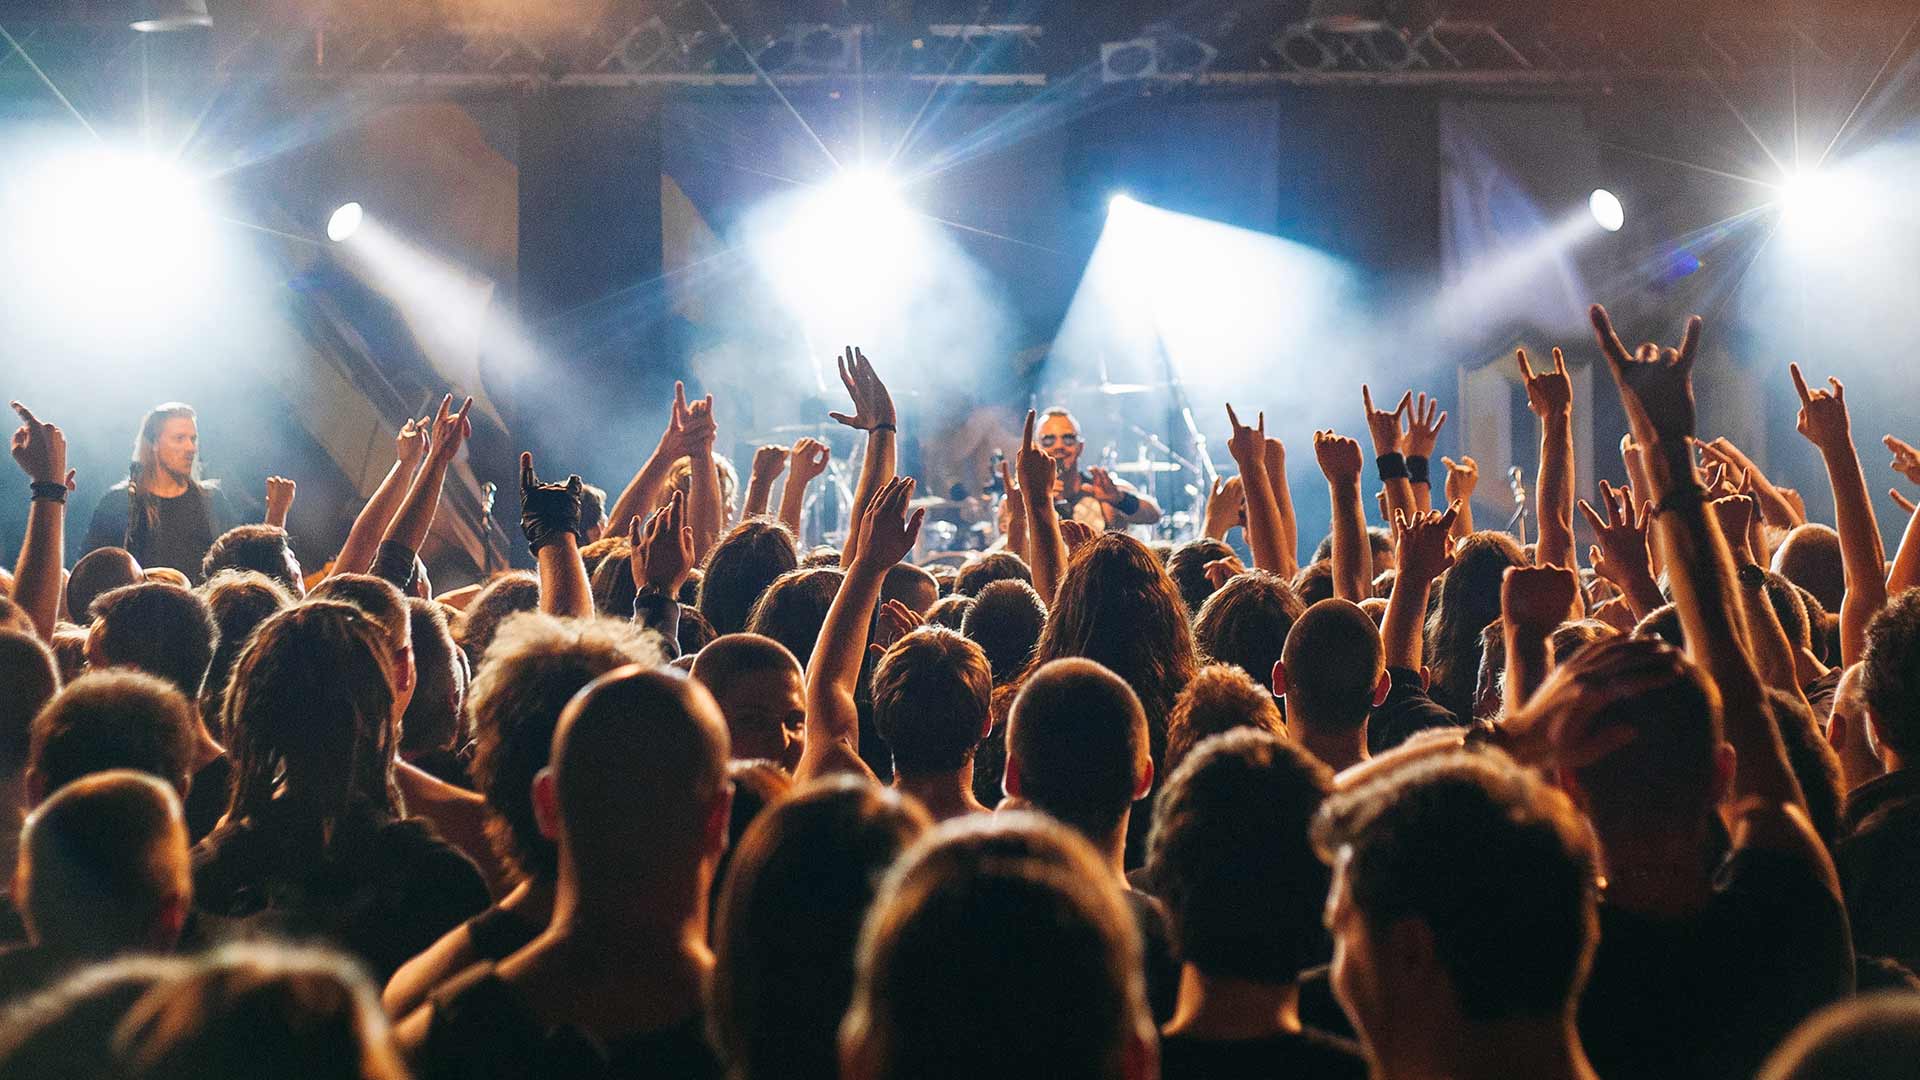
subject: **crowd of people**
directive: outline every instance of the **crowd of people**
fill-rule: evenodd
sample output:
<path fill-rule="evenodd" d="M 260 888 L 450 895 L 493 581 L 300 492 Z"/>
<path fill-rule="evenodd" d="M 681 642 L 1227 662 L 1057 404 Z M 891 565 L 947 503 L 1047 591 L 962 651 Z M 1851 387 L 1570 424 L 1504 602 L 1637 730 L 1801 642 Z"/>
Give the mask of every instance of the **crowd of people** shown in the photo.
<path fill-rule="evenodd" d="M 759 448 L 744 483 L 717 450 L 713 403 L 677 390 L 657 447 L 613 500 L 575 476 L 545 482 L 522 454 L 521 527 L 537 566 L 435 596 L 421 557 L 472 401 L 403 425 L 389 470 L 327 567 L 304 573 L 283 528 L 294 483 L 270 480 L 267 520 L 219 529 L 226 499 L 196 474 L 193 411 L 166 404 L 143 424 L 129 479 L 102 496 L 81 559 L 65 568 L 65 435 L 21 404 L 11 452 L 32 488 L 26 537 L 0 606 L 0 794 L 11 873 L 0 928 L 0 1077 L 173 1077 L 1152 1078 L 1822 1078 L 1914 1075 L 1920 1019 L 1920 515 L 1887 561 L 1839 381 L 1812 388 L 1795 366 L 1799 431 L 1824 458 L 1838 513 L 1829 527 L 1734 445 L 1695 430 L 1696 318 L 1676 346 L 1626 348 L 1598 306 L 1593 331 L 1629 421 L 1619 475 L 1578 498 L 1568 369 L 1516 358 L 1541 444 L 1535 542 L 1473 527 L 1474 461 L 1432 460 L 1446 415 L 1424 395 L 1361 405 L 1388 530 L 1367 527 L 1363 443 L 1325 429 L 1310 447 L 1332 501 L 1331 532 L 1304 563 L 1283 446 L 1228 405 L 1237 475 L 1213 488 L 1202 537 L 1169 549 L 1128 534 L 1160 508 L 1100 469 L 1082 475 L 1072 417 L 1033 412 L 1004 472 L 1003 536 L 964 565 L 916 566 L 915 479 L 896 475 L 897 416 L 881 374 L 857 348 L 839 361 L 852 411 L 831 416 L 865 436 L 850 532 L 839 547 L 802 548 L 795 536 L 825 445 Z M 1920 484 L 1920 452 L 1889 435 L 1895 469 Z"/>

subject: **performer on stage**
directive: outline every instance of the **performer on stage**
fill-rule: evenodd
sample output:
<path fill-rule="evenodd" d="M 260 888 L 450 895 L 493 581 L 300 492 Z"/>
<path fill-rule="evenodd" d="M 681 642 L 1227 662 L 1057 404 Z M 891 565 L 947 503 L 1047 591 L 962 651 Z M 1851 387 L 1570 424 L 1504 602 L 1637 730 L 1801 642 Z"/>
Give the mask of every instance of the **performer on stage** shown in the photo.
<path fill-rule="evenodd" d="M 183 403 L 171 402 L 157 406 L 146 415 L 134 445 L 129 477 L 109 488 L 97 504 L 82 550 L 116 545 L 128 549 L 143 567 L 169 566 L 198 581 L 203 557 L 217 536 L 239 522 L 217 480 L 201 480 L 198 474 L 198 436 L 195 410 Z"/>
<path fill-rule="evenodd" d="M 1125 481 L 1114 478 L 1105 468 L 1095 467 L 1083 472 L 1078 467 L 1083 444 L 1079 424 L 1065 408 L 1055 406 L 1041 413 L 1036 439 L 1039 447 L 1054 459 L 1059 476 L 1054 494 L 1056 506 L 1064 506 L 1062 514 L 1098 530 L 1119 530 L 1131 525 L 1151 525 L 1161 518 L 1161 510 L 1151 497 L 1142 493 Z"/>

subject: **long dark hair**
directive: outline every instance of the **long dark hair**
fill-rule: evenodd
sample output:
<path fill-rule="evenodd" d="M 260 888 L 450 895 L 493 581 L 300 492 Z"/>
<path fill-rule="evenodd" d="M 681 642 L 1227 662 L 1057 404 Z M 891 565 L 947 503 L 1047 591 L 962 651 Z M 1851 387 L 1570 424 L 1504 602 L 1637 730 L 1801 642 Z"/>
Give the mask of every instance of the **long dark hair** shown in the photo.
<path fill-rule="evenodd" d="M 192 406 L 182 402 L 170 401 L 155 406 L 145 415 L 134 442 L 130 461 L 128 494 L 131 502 L 126 541 L 131 549 L 135 536 L 149 536 L 159 528 L 159 509 L 156 500 L 145 496 L 144 487 L 158 470 L 156 445 L 161 431 L 167 422 L 174 419 L 197 420 L 197 414 Z M 189 478 L 189 486 L 198 489 L 201 476 L 201 459 L 196 455 Z"/>
<path fill-rule="evenodd" d="M 227 827 L 263 819 L 270 808 L 284 810 L 295 824 L 321 826 L 324 831 L 347 817 L 364 813 L 383 820 L 400 817 L 402 804 L 393 782 L 395 739 L 392 688 L 388 680 L 385 638 L 373 620 L 354 606 L 334 601 L 309 601 L 270 617 L 257 628 L 240 655 L 228 686 L 222 715 L 234 772 Z"/>
<path fill-rule="evenodd" d="M 1434 699 L 1466 720 L 1471 718 L 1481 656 L 1481 638 L 1484 628 L 1501 617 L 1501 585 L 1507 568 L 1527 565 L 1525 552 L 1513 537 L 1503 532 L 1481 531 L 1469 535 L 1457 549 L 1455 565 L 1444 575 L 1436 604 L 1427 622 L 1425 642 Z"/>
<path fill-rule="evenodd" d="M 1164 751 L 1167 721 L 1177 698 L 1198 669 L 1197 653 L 1184 601 L 1159 560 L 1145 544 L 1123 533 L 1107 532 L 1084 545 L 1069 560 L 1027 674 L 1052 660 L 1070 657 L 1090 658 L 1113 671 L 1136 691 L 1147 714 L 1152 754 L 1157 766 Z"/>

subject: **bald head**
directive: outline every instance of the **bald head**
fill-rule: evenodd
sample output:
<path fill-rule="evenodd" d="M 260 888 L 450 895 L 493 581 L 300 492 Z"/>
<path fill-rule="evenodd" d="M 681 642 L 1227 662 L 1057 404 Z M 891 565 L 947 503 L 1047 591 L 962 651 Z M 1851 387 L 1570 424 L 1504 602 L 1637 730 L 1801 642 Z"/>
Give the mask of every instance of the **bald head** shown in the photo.
<path fill-rule="evenodd" d="M 669 877 L 689 873 L 725 841 L 728 737 L 722 713 L 705 687 L 677 672 L 630 665 L 607 673 L 581 689 L 562 713 L 553 741 L 551 776 L 563 862 L 587 888 L 599 882 L 630 888 L 635 866 Z"/>
<path fill-rule="evenodd" d="M 191 894 L 188 840 L 181 803 L 173 789 L 152 776 L 125 769 L 91 774 L 60 789 L 25 820 L 15 886 L 34 943 L 99 955 L 131 948 L 170 948 L 179 935 Z"/>
<path fill-rule="evenodd" d="M 1830 611 L 1840 611 L 1845 593 L 1845 575 L 1840 540 L 1836 531 L 1824 524 L 1808 523 L 1792 529 L 1775 553 L 1772 569 L 1813 595 Z"/>
<path fill-rule="evenodd" d="M 144 579 L 142 568 L 130 552 L 121 547 L 102 547 L 83 555 L 74 565 L 67 582 L 66 597 L 69 614 L 74 621 L 83 625 L 90 621 L 90 606 L 96 597 L 117 588 L 141 583 Z"/>
<path fill-rule="evenodd" d="M 1384 668 L 1384 652 L 1378 629 L 1365 611 L 1350 601 L 1330 598 L 1310 606 L 1288 633 L 1281 659 L 1283 685 L 1274 687 L 1286 697 L 1289 718 L 1302 720 L 1322 728 L 1353 728 L 1364 722 L 1375 703 Z"/>
<path fill-rule="evenodd" d="M 1028 678 L 1011 709 L 1008 728 L 1009 792 L 1093 838 L 1102 840 L 1118 826 L 1151 777 L 1147 721 L 1142 704 L 1132 688 L 1110 670 L 1091 660 L 1073 658 L 1050 661 Z"/>

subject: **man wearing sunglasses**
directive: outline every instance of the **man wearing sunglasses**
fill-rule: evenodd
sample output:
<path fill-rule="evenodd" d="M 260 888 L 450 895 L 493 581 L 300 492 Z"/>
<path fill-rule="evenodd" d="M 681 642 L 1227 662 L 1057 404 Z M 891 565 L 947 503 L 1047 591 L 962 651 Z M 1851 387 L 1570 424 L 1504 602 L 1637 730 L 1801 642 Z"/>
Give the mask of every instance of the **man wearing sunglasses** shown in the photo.
<path fill-rule="evenodd" d="M 1037 445 L 1055 461 L 1057 476 L 1054 499 L 1064 518 L 1071 518 L 1098 530 L 1121 529 L 1131 525 L 1149 525 L 1160 520 L 1161 510 L 1153 500 L 1125 481 L 1115 478 L 1104 468 L 1094 467 L 1082 473 L 1079 467 L 1083 441 L 1078 423 L 1067 410 L 1058 406 L 1047 409 L 1041 416 L 1036 434 Z"/>

